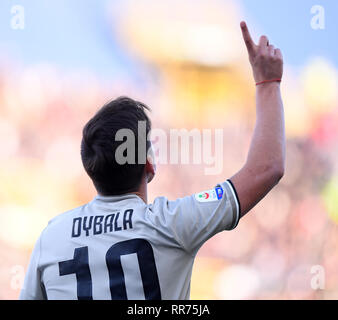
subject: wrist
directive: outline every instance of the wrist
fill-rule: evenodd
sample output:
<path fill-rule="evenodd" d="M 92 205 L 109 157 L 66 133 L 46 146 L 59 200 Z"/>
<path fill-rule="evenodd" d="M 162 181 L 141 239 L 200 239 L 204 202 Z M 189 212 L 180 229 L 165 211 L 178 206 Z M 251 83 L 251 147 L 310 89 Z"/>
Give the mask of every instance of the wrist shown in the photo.
<path fill-rule="evenodd" d="M 260 96 L 262 96 L 274 94 L 278 92 L 280 92 L 280 83 L 278 82 L 270 82 L 260 85 L 256 86 L 256 93 Z"/>
<path fill-rule="evenodd" d="M 283 80 L 280 78 L 271 78 L 273 79 L 261 80 L 257 82 L 256 81 L 256 86 L 262 85 L 268 83 L 272 83 L 277 82 L 279 83 Z"/>
<path fill-rule="evenodd" d="M 271 82 L 265 82 L 258 85 L 256 85 L 256 89 L 259 90 L 264 90 L 269 89 L 280 88 L 280 86 L 281 82 L 279 81 L 275 81 Z"/>

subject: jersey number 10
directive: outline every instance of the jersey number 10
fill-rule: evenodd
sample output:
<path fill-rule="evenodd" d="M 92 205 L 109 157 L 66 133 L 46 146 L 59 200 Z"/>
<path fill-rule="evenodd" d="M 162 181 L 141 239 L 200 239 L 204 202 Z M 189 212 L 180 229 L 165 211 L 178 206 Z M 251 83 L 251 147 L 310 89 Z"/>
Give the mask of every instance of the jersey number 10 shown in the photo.
<path fill-rule="evenodd" d="M 109 275 L 109 281 L 111 298 L 115 300 L 127 300 L 127 293 L 124 278 L 124 274 L 121 262 L 121 255 L 124 255 L 136 253 L 138 258 L 145 298 L 147 300 L 161 300 L 161 295 L 159 281 L 152 247 L 149 242 L 143 239 L 133 239 L 131 240 L 123 241 L 115 244 L 109 248 L 106 254 L 106 263 Z M 59 270 L 60 276 L 75 274 L 77 282 L 77 295 L 79 300 L 92 300 L 92 283 L 91 274 L 89 266 L 88 247 L 75 248 L 73 260 L 59 262 Z"/>

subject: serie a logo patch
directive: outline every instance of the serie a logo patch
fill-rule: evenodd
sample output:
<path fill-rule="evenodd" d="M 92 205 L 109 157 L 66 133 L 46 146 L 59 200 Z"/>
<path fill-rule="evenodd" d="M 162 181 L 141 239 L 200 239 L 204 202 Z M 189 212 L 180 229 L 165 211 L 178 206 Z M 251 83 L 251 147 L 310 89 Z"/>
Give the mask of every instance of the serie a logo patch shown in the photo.
<path fill-rule="evenodd" d="M 195 195 L 195 199 L 199 202 L 211 202 L 220 200 L 223 196 L 223 189 L 220 187 L 215 187 L 217 188 L 213 189 L 196 194 Z"/>

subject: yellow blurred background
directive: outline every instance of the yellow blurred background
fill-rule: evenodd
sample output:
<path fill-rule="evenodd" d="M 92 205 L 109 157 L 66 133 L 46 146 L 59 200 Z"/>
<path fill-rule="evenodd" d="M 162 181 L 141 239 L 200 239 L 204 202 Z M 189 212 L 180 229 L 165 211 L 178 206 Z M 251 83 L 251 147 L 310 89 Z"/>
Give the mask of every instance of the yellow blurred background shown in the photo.
<path fill-rule="evenodd" d="M 67 71 L 52 63 L 41 62 L 29 65 L 21 63 L 20 59 L 9 57 L 0 67 L 0 299 L 14 299 L 18 297 L 22 274 L 27 266 L 32 248 L 40 233 L 52 217 L 89 201 L 95 196 L 95 191 L 82 167 L 79 151 L 82 127 L 98 108 L 108 100 L 124 94 L 143 101 L 151 107 L 153 127 L 168 131 L 172 128 L 200 129 L 219 128 L 224 130 L 224 164 L 222 173 L 216 176 L 204 176 L 204 165 L 159 165 L 156 178 L 149 186 L 151 202 L 155 197 L 163 195 L 173 199 L 207 189 L 228 178 L 244 163 L 255 120 L 255 88 L 239 28 L 242 8 L 231 1 L 143 1 L 125 1 L 119 14 L 107 11 L 114 19 L 114 27 L 122 48 L 131 56 L 143 63 L 142 76 L 147 79 L 147 86 L 142 90 L 137 83 L 115 79 L 105 80 L 87 70 Z M 191 299 L 338 299 L 338 166 L 338 101 L 337 90 L 338 72 L 334 64 L 321 55 L 308 60 L 297 70 L 286 62 L 282 91 L 285 105 L 287 136 L 287 174 L 276 189 L 244 219 L 234 231 L 221 233 L 207 242 L 198 253 L 193 271 Z M 325 271 L 325 290 L 311 289 L 312 266 L 321 265 Z"/>

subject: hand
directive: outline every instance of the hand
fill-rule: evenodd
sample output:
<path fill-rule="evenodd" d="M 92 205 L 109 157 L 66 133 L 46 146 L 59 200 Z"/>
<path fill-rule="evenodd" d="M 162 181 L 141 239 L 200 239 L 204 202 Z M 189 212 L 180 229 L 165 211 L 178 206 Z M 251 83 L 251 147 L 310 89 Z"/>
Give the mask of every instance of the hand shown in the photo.
<path fill-rule="evenodd" d="M 249 57 L 250 62 L 252 66 L 254 77 L 256 83 L 267 80 L 281 79 L 283 74 L 283 59 L 282 54 L 280 49 L 276 49 L 273 45 L 269 44 L 269 39 L 265 36 L 261 36 L 258 46 L 254 43 L 250 35 L 249 31 L 245 22 L 241 22 L 240 26 L 241 26 L 243 37 L 248 51 Z"/>

